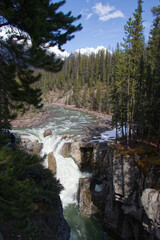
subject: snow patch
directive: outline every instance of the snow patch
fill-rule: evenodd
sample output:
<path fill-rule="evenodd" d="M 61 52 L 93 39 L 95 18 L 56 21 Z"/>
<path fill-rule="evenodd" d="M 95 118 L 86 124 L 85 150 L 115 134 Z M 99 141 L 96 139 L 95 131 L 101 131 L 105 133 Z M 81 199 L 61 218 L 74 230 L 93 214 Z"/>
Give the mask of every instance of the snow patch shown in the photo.
<path fill-rule="evenodd" d="M 83 55 L 87 55 L 88 56 L 92 54 L 96 54 L 100 51 L 102 51 L 106 52 L 107 50 L 111 55 L 112 53 L 112 52 L 106 48 L 102 46 L 98 46 L 97 48 L 90 47 L 82 48 L 76 50 L 72 53 L 80 54 L 79 53 Z"/>

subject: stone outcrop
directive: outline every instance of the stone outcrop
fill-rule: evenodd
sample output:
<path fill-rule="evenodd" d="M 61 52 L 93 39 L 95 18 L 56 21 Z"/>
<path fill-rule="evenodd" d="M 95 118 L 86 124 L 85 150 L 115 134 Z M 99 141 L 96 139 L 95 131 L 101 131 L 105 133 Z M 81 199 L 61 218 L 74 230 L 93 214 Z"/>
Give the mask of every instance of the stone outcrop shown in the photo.
<path fill-rule="evenodd" d="M 80 142 L 66 142 L 63 147 L 61 151 L 62 156 L 67 157 L 65 158 L 70 157 L 72 157 L 76 164 L 80 167 L 81 161 L 81 155 L 80 146 Z"/>
<path fill-rule="evenodd" d="M 143 191 L 142 198 L 141 197 L 142 204 L 148 217 L 154 224 L 156 226 L 160 228 L 160 191 L 158 191 L 154 189 L 148 188 Z"/>
<path fill-rule="evenodd" d="M 79 183 L 78 201 L 79 203 L 79 210 L 82 215 L 89 215 L 87 216 L 94 214 L 96 214 L 98 210 L 96 206 L 93 204 L 92 197 L 90 190 L 91 181 L 92 179 L 88 177 L 84 178 L 80 178 Z"/>
<path fill-rule="evenodd" d="M 85 215 L 94 215 L 98 216 L 106 229 L 110 229 L 120 238 L 128 240 L 130 239 L 143 240 L 160 240 L 160 196 L 159 191 L 149 188 L 153 188 L 160 174 L 160 168 L 152 166 L 149 171 L 144 173 L 141 168 L 137 164 L 137 158 L 141 161 L 141 157 L 136 154 L 125 154 L 123 155 L 105 143 L 91 143 L 79 142 L 79 147 L 75 147 L 80 151 L 77 156 L 81 156 L 81 160 L 78 161 L 82 170 L 84 165 L 88 163 L 94 177 L 90 178 L 80 179 L 79 190 L 78 196 L 80 212 Z M 67 153 L 72 157 L 72 143 Z M 84 155 L 87 151 L 88 153 L 85 159 Z M 148 157 L 144 155 L 143 158 Z"/>
<path fill-rule="evenodd" d="M 57 170 L 56 164 L 56 160 L 54 156 L 53 152 L 50 152 L 48 155 L 48 167 L 52 172 L 55 176 L 56 174 L 56 168 Z"/>
<path fill-rule="evenodd" d="M 20 145 L 20 149 L 21 149 L 25 151 L 30 154 L 35 154 L 39 156 L 41 151 L 43 147 L 43 144 L 39 142 L 37 141 L 39 140 L 32 140 L 28 138 L 25 137 L 24 139 L 22 135 L 21 137 Z"/>
<path fill-rule="evenodd" d="M 93 163 L 92 165 L 93 155 L 94 143 L 88 142 L 84 142 L 80 140 L 82 139 L 76 139 L 76 141 L 74 142 L 66 142 L 63 147 L 61 151 L 62 156 L 67 157 L 72 157 L 75 162 L 82 171 L 86 171 L 86 170 L 90 171 L 92 167 Z"/>
<path fill-rule="evenodd" d="M 43 136 L 46 137 L 52 134 L 52 132 L 49 128 L 48 130 L 45 130 Z"/>

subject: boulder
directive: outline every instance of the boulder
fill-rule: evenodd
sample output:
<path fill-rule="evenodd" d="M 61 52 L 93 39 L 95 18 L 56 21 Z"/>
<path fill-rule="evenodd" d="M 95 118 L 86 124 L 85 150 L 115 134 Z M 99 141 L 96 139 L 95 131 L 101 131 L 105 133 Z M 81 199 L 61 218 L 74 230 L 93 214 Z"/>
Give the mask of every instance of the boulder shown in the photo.
<path fill-rule="evenodd" d="M 72 142 L 65 142 L 61 150 L 60 154 L 65 158 L 67 158 L 71 157 L 71 146 Z"/>
<path fill-rule="evenodd" d="M 45 130 L 43 135 L 45 136 L 43 137 L 46 137 L 52 134 L 52 132 L 49 128 L 48 130 Z"/>
<path fill-rule="evenodd" d="M 160 227 L 160 191 L 158 191 L 154 189 L 148 188 L 143 191 L 141 199 L 142 203 L 142 204 L 149 219 L 153 222 L 155 226 Z"/>
<path fill-rule="evenodd" d="M 48 155 L 48 167 L 52 172 L 55 176 L 56 174 L 56 160 L 54 156 L 53 152 L 50 152 Z"/>
<path fill-rule="evenodd" d="M 33 140 L 26 138 L 21 137 L 20 148 L 30 154 L 35 154 L 39 156 L 40 156 L 40 153 L 43 147 L 43 143 L 38 142 L 38 140 Z"/>

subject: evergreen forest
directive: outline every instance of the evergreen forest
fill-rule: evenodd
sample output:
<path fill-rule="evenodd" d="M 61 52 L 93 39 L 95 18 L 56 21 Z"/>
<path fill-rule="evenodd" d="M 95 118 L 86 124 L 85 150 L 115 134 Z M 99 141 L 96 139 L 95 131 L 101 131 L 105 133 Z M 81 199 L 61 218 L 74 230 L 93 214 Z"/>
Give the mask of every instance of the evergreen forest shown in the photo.
<path fill-rule="evenodd" d="M 46 211 L 59 208 L 59 195 L 63 187 L 50 171 L 42 166 L 43 159 L 39 157 L 30 155 L 16 148 L 9 147 L 3 148 L 9 141 L 9 136 L 2 131 L 11 128 L 10 121 L 15 118 L 17 113 L 31 106 L 38 109 L 42 108 L 42 100 L 48 96 L 50 91 L 56 92 L 67 93 L 66 104 L 101 112 L 112 115 L 112 123 L 117 131 L 117 140 L 119 129 L 121 132 L 121 137 L 128 148 L 135 141 L 144 142 L 155 145 L 159 150 L 160 144 L 160 5 L 152 7 L 153 21 L 148 41 L 144 38 L 143 13 L 143 0 L 138 0 L 136 9 L 125 25 L 123 43 L 118 43 L 115 51 L 104 50 L 100 51 L 96 54 L 86 55 L 72 53 L 69 57 L 63 60 L 57 58 L 54 53 L 48 54 L 49 47 L 58 46 L 60 50 L 66 42 L 71 40 L 76 32 L 82 29 L 81 24 L 75 25 L 75 23 L 81 16 L 74 17 L 70 11 L 66 15 L 58 9 L 66 2 L 61 1 L 54 3 L 48 0 L 0 0 L 0 30 L 7 26 L 6 39 L 0 36 L 0 162 L 0 232 L 10 230 L 15 237 L 19 233 L 31 235 L 28 239 L 42 240 L 37 229 L 42 230 L 43 223 L 35 218 L 35 208 L 39 209 L 48 207 Z M 45 229 L 46 239 L 54 239 L 53 232 L 48 238 L 46 227 Z"/>
<path fill-rule="evenodd" d="M 149 40 L 146 42 L 144 37 L 143 14 L 143 0 L 138 0 L 137 8 L 124 27 L 124 37 L 122 43 L 117 43 L 117 47 L 114 51 L 106 50 L 101 50 L 96 54 L 85 55 L 80 53 L 72 53 L 65 61 L 62 69 L 59 73 L 42 72 L 42 77 L 37 86 L 41 88 L 45 97 L 49 91 L 60 91 L 64 93 L 69 92 L 66 98 L 66 104 L 70 105 L 75 104 L 77 108 L 88 108 L 86 109 L 112 114 L 113 118 L 113 126 L 117 128 L 117 135 L 119 127 L 122 136 L 129 146 L 132 139 L 132 132 L 135 132 L 134 137 L 140 141 L 144 140 L 148 142 L 154 141 L 158 149 L 160 142 L 160 5 L 153 7 L 152 12 L 154 19 L 150 32 Z"/>

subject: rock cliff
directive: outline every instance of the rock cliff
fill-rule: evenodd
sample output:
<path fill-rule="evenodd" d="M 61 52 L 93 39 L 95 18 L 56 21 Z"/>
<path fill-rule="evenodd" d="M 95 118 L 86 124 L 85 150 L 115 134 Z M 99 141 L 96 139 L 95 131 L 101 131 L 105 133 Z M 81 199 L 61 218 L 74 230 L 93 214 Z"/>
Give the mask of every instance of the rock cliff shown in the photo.
<path fill-rule="evenodd" d="M 160 191 L 155 189 L 155 187 L 160 175 L 160 167 L 151 164 L 148 166 L 144 164 L 143 169 L 141 166 L 144 160 L 148 158 L 147 154 L 128 152 L 123 153 L 107 143 L 96 143 L 90 142 L 78 141 L 75 143 L 67 143 L 64 147 L 67 156 L 71 156 L 82 170 L 89 169 L 92 173 L 92 178 L 84 178 L 80 179 L 78 196 L 80 212 L 85 215 L 96 215 L 100 220 L 106 230 L 110 229 L 114 233 L 120 238 L 128 240 L 130 239 L 143 240 L 160 240 Z"/>

